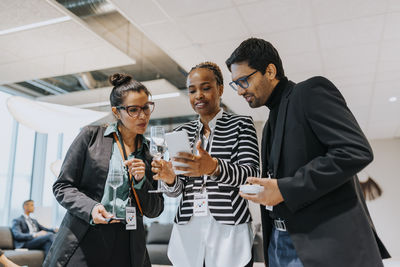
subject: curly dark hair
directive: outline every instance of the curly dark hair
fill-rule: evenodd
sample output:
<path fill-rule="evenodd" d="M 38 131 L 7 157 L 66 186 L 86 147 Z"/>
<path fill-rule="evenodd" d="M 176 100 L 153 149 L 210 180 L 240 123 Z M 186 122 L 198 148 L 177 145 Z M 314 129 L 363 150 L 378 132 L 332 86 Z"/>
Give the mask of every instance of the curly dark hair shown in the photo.
<path fill-rule="evenodd" d="M 188 75 L 193 71 L 197 69 L 202 68 L 208 69 L 212 71 L 214 75 L 217 82 L 217 85 L 223 85 L 223 78 L 222 73 L 218 65 L 217 64 L 212 62 L 207 61 L 197 64 L 196 66 L 192 67 L 188 74 Z"/>

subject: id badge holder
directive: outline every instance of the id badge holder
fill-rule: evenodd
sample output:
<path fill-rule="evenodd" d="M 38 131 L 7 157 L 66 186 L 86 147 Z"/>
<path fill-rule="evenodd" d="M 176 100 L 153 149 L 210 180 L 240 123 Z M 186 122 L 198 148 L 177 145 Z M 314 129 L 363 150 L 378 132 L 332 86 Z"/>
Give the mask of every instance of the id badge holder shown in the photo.
<path fill-rule="evenodd" d="M 136 230 L 137 228 L 137 220 L 136 207 L 128 206 L 126 208 L 126 230 Z"/>
<path fill-rule="evenodd" d="M 194 197 L 194 209 L 193 207 L 194 216 L 207 216 L 208 205 L 208 201 L 206 192 L 205 190 L 201 190 L 201 192 L 195 194 Z"/>

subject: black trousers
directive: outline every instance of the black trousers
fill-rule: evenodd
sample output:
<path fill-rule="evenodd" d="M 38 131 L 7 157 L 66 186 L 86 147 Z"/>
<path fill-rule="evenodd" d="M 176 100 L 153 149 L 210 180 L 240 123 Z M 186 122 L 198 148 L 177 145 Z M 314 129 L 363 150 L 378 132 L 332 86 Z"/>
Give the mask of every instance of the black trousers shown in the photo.
<path fill-rule="evenodd" d="M 72 256 L 67 265 L 67 266 L 76 267 L 86 266 L 91 267 L 107 267 L 111 266 L 126 267 L 132 267 L 130 248 L 130 238 L 129 231 L 125 231 L 125 225 L 120 223 L 113 224 L 91 226 L 75 252 Z"/>

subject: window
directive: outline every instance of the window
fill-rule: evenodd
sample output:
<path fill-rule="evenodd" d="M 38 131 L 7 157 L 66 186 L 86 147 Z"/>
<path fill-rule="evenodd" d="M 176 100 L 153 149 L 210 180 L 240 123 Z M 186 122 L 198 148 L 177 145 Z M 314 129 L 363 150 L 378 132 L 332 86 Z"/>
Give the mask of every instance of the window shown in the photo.
<path fill-rule="evenodd" d="M 34 131 L 20 124 L 18 128 L 18 134 L 15 161 L 13 183 L 11 194 L 10 212 L 9 221 L 17 217 L 22 214 L 22 205 L 24 201 L 30 198 L 31 177 L 32 173 L 33 152 L 35 135 Z"/>
<path fill-rule="evenodd" d="M 2 125 L 2 129 L 0 132 L 0 147 L 3 149 L 0 149 L 0 214 L 2 214 L 0 222 L 2 226 L 7 223 L 7 216 L 2 216 L 7 213 L 7 205 L 9 193 L 7 189 L 9 181 L 8 180 L 9 173 L 10 153 L 12 137 L 12 131 L 14 123 L 12 118 L 7 109 L 6 104 L 6 100 L 10 95 L 0 91 L 0 124 Z"/>

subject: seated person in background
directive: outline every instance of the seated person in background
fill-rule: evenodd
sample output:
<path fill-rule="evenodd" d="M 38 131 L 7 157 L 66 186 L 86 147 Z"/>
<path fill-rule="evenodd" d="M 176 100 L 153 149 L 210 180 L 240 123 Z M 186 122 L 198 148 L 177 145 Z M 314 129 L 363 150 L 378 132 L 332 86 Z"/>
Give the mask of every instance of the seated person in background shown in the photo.
<path fill-rule="evenodd" d="M 4 254 L 2 250 L 0 248 L 0 264 L 2 264 L 2 266 L 7 267 L 19 267 L 19 265 L 17 265 L 9 260 Z"/>
<path fill-rule="evenodd" d="M 23 248 L 44 250 L 46 256 L 52 243 L 54 239 L 54 235 L 59 229 L 48 229 L 41 225 L 34 219 L 30 217 L 30 214 L 34 212 L 34 200 L 26 200 L 23 204 L 24 214 L 17 218 L 13 220 L 12 227 L 12 232 L 14 239 L 14 244 L 15 248 Z"/>

